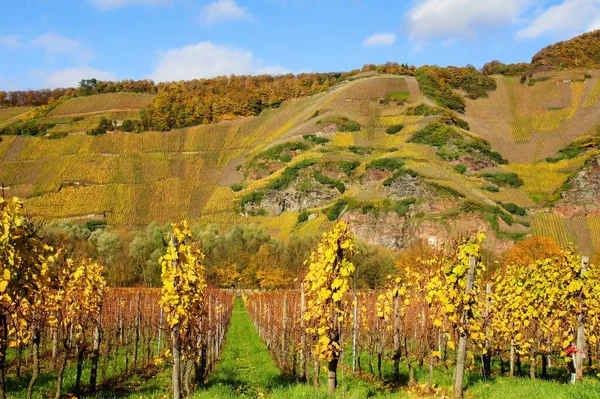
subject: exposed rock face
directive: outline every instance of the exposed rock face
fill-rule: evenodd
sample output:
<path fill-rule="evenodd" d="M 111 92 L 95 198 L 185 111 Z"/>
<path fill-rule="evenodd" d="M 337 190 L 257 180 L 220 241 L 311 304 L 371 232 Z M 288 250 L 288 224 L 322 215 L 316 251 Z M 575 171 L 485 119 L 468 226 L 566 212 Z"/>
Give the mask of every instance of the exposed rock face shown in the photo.
<path fill-rule="evenodd" d="M 330 202 L 340 194 L 337 190 L 320 184 L 315 184 L 311 187 L 298 190 L 298 185 L 296 183 L 281 191 L 274 190 L 267 193 L 261 202 L 260 207 L 275 215 L 279 215 L 286 211 L 291 211 L 300 212 L 306 209 L 322 206 Z"/>
<path fill-rule="evenodd" d="M 587 215 L 600 215 L 600 156 L 595 156 L 590 162 L 588 166 L 578 173 L 568 182 L 573 185 L 570 189 L 561 193 L 563 199 L 563 203 L 553 208 L 554 213 L 567 217 Z"/>
<path fill-rule="evenodd" d="M 600 156 L 595 156 L 590 162 L 589 167 L 579 172 L 571 181 L 572 187 L 569 191 L 561 193 L 564 199 L 575 203 L 597 203 L 600 199 Z"/>
<path fill-rule="evenodd" d="M 392 212 L 377 215 L 369 214 L 366 215 L 354 213 L 348 213 L 343 215 L 342 219 L 347 222 L 351 231 L 362 240 L 370 244 L 382 246 L 392 250 L 398 250 L 405 249 L 416 237 L 418 227 L 418 223 L 410 223 L 407 218 L 398 216 L 397 214 Z"/>
<path fill-rule="evenodd" d="M 419 198 L 431 195 L 430 194 L 419 177 L 415 177 L 405 174 L 394 180 L 390 186 L 384 188 L 386 195 L 390 198 L 396 200 L 409 197 Z"/>
<path fill-rule="evenodd" d="M 447 219 L 442 222 L 422 219 L 416 220 L 406 217 L 400 217 L 394 212 L 364 215 L 353 212 L 342 214 L 342 220 L 347 222 L 351 231 L 361 240 L 370 244 L 379 245 L 395 251 L 405 250 L 416 240 L 421 239 L 433 246 L 438 246 L 449 243 L 461 236 L 472 235 L 482 230 L 486 231 L 490 225 L 481 215 L 469 214 L 457 219 Z M 511 248 L 512 240 L 497 240 L 493 233 L 488 235 L 490 239 L 494 239 L 495 246 L 503 251 Z M 420 206 L 412 211 L 422 210 Z"/>

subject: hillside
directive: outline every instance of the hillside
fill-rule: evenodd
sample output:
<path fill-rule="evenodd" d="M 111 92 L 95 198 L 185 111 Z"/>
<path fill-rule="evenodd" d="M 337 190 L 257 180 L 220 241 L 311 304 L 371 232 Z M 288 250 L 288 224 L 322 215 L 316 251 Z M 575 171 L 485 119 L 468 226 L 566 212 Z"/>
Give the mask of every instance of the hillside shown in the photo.
<path fill-rule="evenodd" d="M 201 225 L 259 224 L 280 236 L 319 232 L 343 218 L 363 240 L 399 251 L 419 237 L 433 243 L 445 243 L 458 235 L 482 229 L 489 231 L 494 249 L 500 254 L 529 233 L 551 237 L 564 246 L 574 242 L 583 254 L 600 252 L 600 167 L 600 70 L 532 68 L 524 76 L 486 75 L 472 68 L 406 67 L 393 63 L 345 73 L 273 80 L 266 77 L 179 83 L 154 90 L 149 82 L 142 82 L 149 93 L 116 92 L 64 97 L 40 107 L 14 107 L 0 109 L 0 175 L 6 194 L 26 198 L 28 212 L 42 220 L 103 221 L 122 231 L 142 228 L 152 222 L 164 223 L 188 217 Z M 211 102 L 217 122 L 163 131 L 144 131 L 147 123 L 169 126 L 201 123 L 206 114 L 192 111 Z M 582 45 L 593 33 L 539 52 L 539 60 Z M 245 106 L 262 96 L 261 81 L 276 89 L 253 111 Z M 238 94 L 239 101 L 222 102 L 227 84 L 242 85 Z M 212 96 L 206 85 L 222 88 L 222 96 Z M 487 72 L 502 70 L 504 64 L 490 63 Z M 315 88 L 309 96 L 308 83 Z M 279 102 L 278 95 L 291 100 Z M 201 98 L 189 100 L 196 92 Z"/>
<path fill-rule="evenodd" d="M 386 75 L 368 76 L 339 84 L 327 92 L 283 103 L 280 108 L 263 111 L 259 116 L 163 132 L 128 133 L 116 131 L 98 136 L 78 134 L 76 124 L 106 116 L 126 119 L 126 114 L 145 105 L 151 99 L 142 94 L 104 94 L 67 100 L 46 115 L 47 121 L 76 115 L 82 120 L 52 127 L 70 133 L 64 138 L 5 136 L 0 144 L 0 179 L 5 185 L 7 194 L 27 198 L 28 212 L 45 220 L 64 219 L 79 221 L 106 219 L 110 225 L 127 230 L 156 222 L 162 223 L 187 217 L 203 224 L 214 223 L 225 226 L 241 223 L 261 224 L 280 235 L 321 231 L 337 218 L 346 219 L 363 240 L 399 250 L 418 237 L 443 242 L 458 234 L 483 228 L 496 231 L 498 249 L 509 249 L 513 240 L 530 233 L 555 236 L 560 243 L 576 240 L 584 250 L 596 249 L 598 213 L 581 213 L 575 229 L 547 210 L 548 203 L 573 172 L 583 168 L 589 153 L 551 163 L 544 160 L 592 129 L 598 121 L 598 71 L 589 79 L 577 82 L 578 72 L 568 71 L 542 75 L 534 85 L 523 85 L 511 78 L 495 77 L 498 88 L 486 98 L 467 100 L 465 116 L 438 107 L 422 93 L 415 78 Z M 503 201 L 529 210 L 528 216 L 500 205 Z"/>

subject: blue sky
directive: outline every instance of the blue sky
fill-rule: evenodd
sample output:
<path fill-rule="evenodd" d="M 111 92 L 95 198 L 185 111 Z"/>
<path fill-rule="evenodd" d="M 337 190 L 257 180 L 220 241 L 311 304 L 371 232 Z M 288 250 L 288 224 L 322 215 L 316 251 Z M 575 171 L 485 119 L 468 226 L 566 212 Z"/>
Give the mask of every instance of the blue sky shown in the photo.
<path fill-rule="evenodd" d="M 80 79 L 94 77 L 104 80 L 153 78 L 156 82 L 236 74 L 343 71 L 359 68 L 364 64 L 391 61 L 413 64 L 463 65 L 470 64 L 480 67 L 487 61 L 498 59 L 504 62 L 529 61 L 532 55 L 545 45 L 600 27 L 600 0 L 315 0 L 26 0 L 5 2 L 0 22 L 0 90 L 74 86 Z"/>

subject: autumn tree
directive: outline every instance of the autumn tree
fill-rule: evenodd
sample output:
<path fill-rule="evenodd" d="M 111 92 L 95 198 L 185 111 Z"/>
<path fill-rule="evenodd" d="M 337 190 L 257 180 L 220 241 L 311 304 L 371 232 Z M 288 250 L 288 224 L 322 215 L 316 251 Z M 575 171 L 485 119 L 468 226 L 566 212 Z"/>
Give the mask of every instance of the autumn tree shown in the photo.
<path fill-rule="evenodd" d="M 50 314 L 49 325 L 59 330 L 62 344 L 62 356 L 58 371 L 55 398 L 59 399 L 61 395 L 64 372 L 66 368 L 68 358 L 75 346 L 77 362 L 77 372 L 75 384 L 75 389 L 79 390 L 83 364 L 87 347 L 86 334 L 97 320 L 100 312 L 106 283 L 103 276 L 104 271 L 102 266 L 96 262 L 86 259 L 75 261 L 71 259 L 65 259 L 58 272 L 55 288 L 45 302 Z"/>
<path fill-rule="evenodd" d="M 353 242 L 353 236 L 348 230 L 346 223 L 340 222 L 334 227 L 333 231 L 324 234 L 320 243 L 307 262 L 308 266 L 308 271 L 304 280 L 303 288 L 305 292 L 307 303 L 305 318 L 307 325 L 307 333 L 315 336 L 314 353 L 317 358 L 328 362 L 328 394 L 334 394 L 337 384 L 337 368 L 343 345 L 341 341 L 341 326 L 348 319 L 347 306 L 343 298 L 350 286 L 350 279 L 355 269 L 354 265 L 347 259 L 357 251 Z"/>
<path fill-rule="evenodd" d="M 518 264 L 527 266 L 533 264 L 538 260 L 547 258 L 551 258 L 560 254 L 561 250 L 554 240 L 550 238 L 538 236 L 532 236 L 532 237 L 517 243 L 510 251 L 504 263 L 507 266 L 514 264 Z"/>
<path fill-rule="evenodd" d="M 40 285 L 46 283 L 42 280 L 46 271 L 46 256 L 50 250 L 37 236 L 35 227 L 31 221 L 27 220 L 23 214 L 23 203 L 16 198 L 8 200 L 0 197 L 0 215 L 2 228 L 0 232 L 0 399 L 5 398 L 5 359 L 8 346 L 17 347 L 30 341 L 29 327 L 32 308 L 36 302 L 36 294 L 39 290 Z"/>
<path fill-rule="evenodd" d="M 173 224 L 170 239 L 170 244 L 160 261 L 162 266 L 162 293 L 160 303 L 164 310 L 167 324 L 171 332 L 171 351 L 173 362 L 172 384 L 173 390 L 173 398 L 178 399 L 182 397 L 182 376 L 181 359 L 187 360 L 186 369 L 197 359 L 198 346 L 200 343 L 201 325 L 200 321 L 203 314 L 203 304 L 206 286 L 205 277 L 205 270 L 203 264 L 204 254 L 200 251 L 198 243 L 192 239 L 192 234 L 186 221 L 179 224 Z M 185 390 L 189 394 L 189 387 L 185 386 Z"/>

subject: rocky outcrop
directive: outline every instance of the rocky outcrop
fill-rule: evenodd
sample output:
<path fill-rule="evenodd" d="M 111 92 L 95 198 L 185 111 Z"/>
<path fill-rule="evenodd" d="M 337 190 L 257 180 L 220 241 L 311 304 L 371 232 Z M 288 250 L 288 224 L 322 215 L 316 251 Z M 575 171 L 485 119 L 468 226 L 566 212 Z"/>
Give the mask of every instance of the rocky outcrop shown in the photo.
<path fill-rule="evenodd" d="M 453 242 L 458 237 L 471 235 L 483 230 L 488 231 L 489 224 L 482 215 L 469 214 L 462 218 L 439 220 L 416 219 L 409 217 L 400 217 L 393 212 L 366 215 L 354 212 L 342 214 L 342 220 L 348 223 L 350 229 L 360 240 L 370 244 L 383 246 L 391 250 L 398 251 L 406 249 L 416 240 L 422 240 L 433 246 L 439 246 Z M 493 233 L 489 233 L 487 239 L 494 240 L 496 247 L 500 249 L 499 253 L 509 249 L 512 245 L 512 240 L 498 240 Z M 422 210 L 420 206 L 412 210 L 412 213 Z"/>
<path fill-rule="evenodd" d="M 409 197 L 420 198 L 431 195 L 423 183 L 421 178 L 417 176 L 415 177 L 408 174 L 404 174 L 396 179 L 389 186 L 382 188 L 386 195 L 386 196 L 392 199 L 397 200 Z"/>
<path fill-rule="evenodd" d="M 600 215 L 600 156 L 594 156 L 582 170 L 578 172 L 569 180 L 570 188 L 561 193 L 562 199 L 561 203 L 553 208 L 553 212 L 565 217 Z"/>
<path fill-rule="evenodd" d="M 286 211 L 300 212 L 306 209 L 323 206 L 330 202 L 340 194 L 337 190 L 321 184 L 315 183 L 308 187 L 303 187 L 299 189 L 299 184 L 297 180 L 296 182 L 285 189 L 280 191 L 274 190 L 267 193 L 260 203 L 259 207 L 267 211 L 272 214 L 278 215 Z"/>
<path fill-rule="evenodd" d="M 567 201 L 579 204 L 592 203 L 596 203 L 600 201 L 600 156 L 596 156 L 591 159 L 588 166 L 574 176 L 570 181 L 572 185 L 571 189 L 562 193 L 562 197 Z"/>
<path fill-rule="evenodd" d="M 418 230 L 418 223 L 411 222 L 405 217 L 400 217 L 392 212 L 387 213 L 381 213 L 377 215 L 371 214 L 348 213 L 343 215 L 342 219 L 347 222 L 351 231 L 361 240 L 370 244 L 382 246 L 392 250 L 401 250 L 406 248 L 416 238 Z"/>

